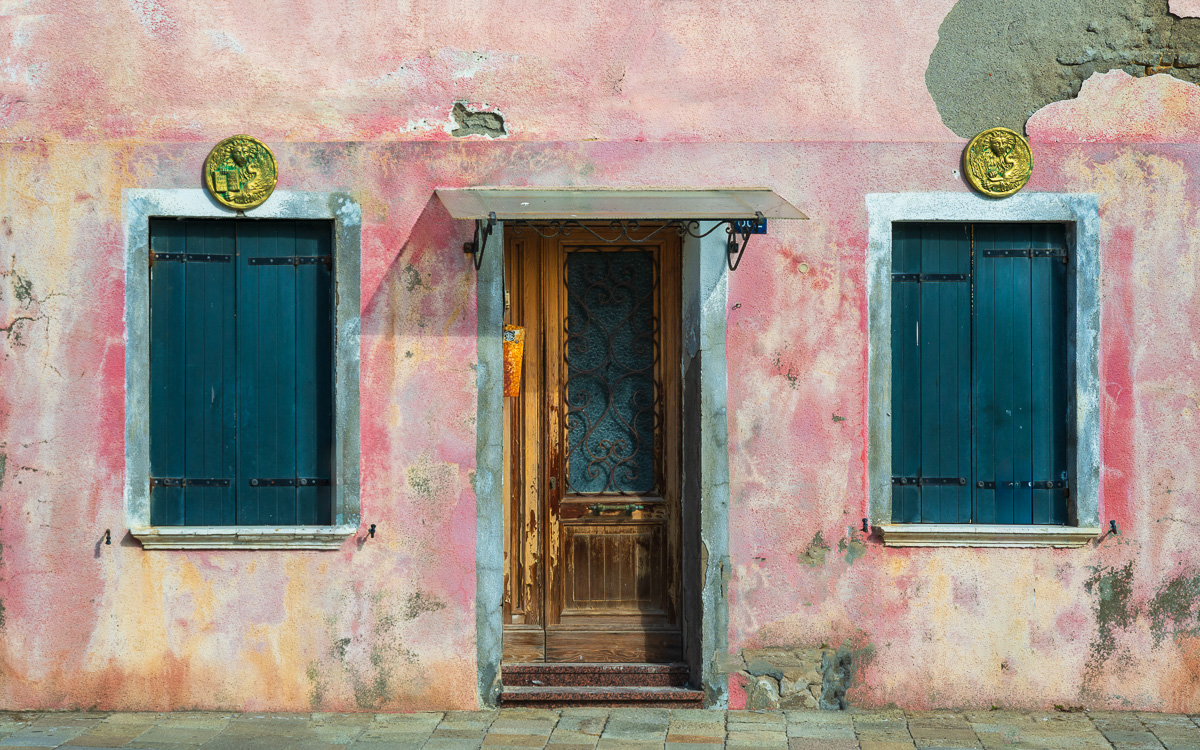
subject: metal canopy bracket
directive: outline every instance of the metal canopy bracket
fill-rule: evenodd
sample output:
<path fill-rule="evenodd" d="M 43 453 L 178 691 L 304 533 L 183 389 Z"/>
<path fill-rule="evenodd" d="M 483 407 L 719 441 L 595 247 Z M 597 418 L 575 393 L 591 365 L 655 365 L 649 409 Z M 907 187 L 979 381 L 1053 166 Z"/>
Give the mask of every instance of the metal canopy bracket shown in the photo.
<path fill-rule="evenodd" d="M 768 219 L 808 219 L 803 213 L 768 188 L 736 188 L 693 190 L 661 189 L 562 188 L 554 189 L 483 187 L 457 189 L 437 189 L 437 194 L 454 219 L 472 219 L 475 224 L 473 241 L 464 244 L 464 253 L 472 255 L 475 268 L 479 270 L 487 243 L 498 220 L 510 223 L 518 233 L 527 228 L 543 237 L 569 236 L 578 231 L 604 243 L 643 241 L 671 230 L 681 237 L 702 238 L 724 225 L 727 236 L 727 267 L 736 271 L 752 234 L 766 234 Z M 713 225 L 702 231 L 701 224 Z"/>
<path fill-rule="evenodd" d="M 474 237 L 472 241 L 463 244 L 464 254 L 473 255 L 473 262 L 476 272 L 481 266 L 483 254 L 486 247 L 487 241 L 493 232 L 497 221 L 496 214 L 493 210 L 489 215 L 485 224 L 484 220 L 476 219 Z"/>

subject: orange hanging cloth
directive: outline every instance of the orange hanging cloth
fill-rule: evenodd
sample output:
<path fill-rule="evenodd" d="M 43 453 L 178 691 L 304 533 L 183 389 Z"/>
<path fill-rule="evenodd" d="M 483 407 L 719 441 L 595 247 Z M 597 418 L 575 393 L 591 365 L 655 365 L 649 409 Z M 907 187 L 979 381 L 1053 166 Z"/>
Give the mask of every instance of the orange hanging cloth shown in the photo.
<path fill-rule="evenodd" d="M 523 350 L 525 334 L 525 327 L 515 326 L 505 326 L 503 334 L 504 380 L 504 397 L 519 397 L 523 365 Z"/>

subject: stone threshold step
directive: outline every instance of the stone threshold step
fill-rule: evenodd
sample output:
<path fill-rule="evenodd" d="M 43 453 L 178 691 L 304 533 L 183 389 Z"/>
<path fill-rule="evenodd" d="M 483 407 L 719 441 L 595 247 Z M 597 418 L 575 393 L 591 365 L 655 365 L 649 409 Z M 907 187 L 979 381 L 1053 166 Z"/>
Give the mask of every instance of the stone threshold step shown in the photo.
<path fill-rule="evenodd" d="M 586 687 L 557 686 L 553 687 L 504 687 L 498 699 L 501 705 L 507 707 L 518 706 L 548 708 L 572 706 L 623 707 L 702 708 L 704 701 L 704 691 L 677 687 Z"/>
<path fill-rule="evenodd" d="M 612 663 L 519 663 L 501 665 L 501 679 L 504 686 L 543 687 L 686 687 L 690 678 L 690 672 L 686 664 Z"/>

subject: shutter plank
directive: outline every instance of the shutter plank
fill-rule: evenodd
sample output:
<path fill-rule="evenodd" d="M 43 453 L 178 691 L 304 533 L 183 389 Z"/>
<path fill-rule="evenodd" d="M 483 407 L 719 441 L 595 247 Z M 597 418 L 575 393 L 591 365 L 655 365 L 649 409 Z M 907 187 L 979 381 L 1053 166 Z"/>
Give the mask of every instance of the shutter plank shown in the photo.
<path fill-rule="evenodd" d="M 297 443 L 297 385 L 297 267 L 293 265 L 258 267 L 271 273 L 276 277 L 278 307 L 274 316 L 276 348 L 275 369 L 276 374 L 274 394 L 276 421 L 275 439 L 271 447 L 272 459 L 275 469 L 272 477 L 293 479 L 298 476 L 296 459 Z M 297 521 L 297 487 L 275 487 L 276 523 L 283 525 L 295 525 Z M 294 257 L 296 253 L 296 222 L 273 222 L 271 226 L 275 229 L 277 257 Z"/>
<path fill-rule="evenodd" d="M 920 366 L 922 371 L 920 408 L 921 418 L 920 464 L 923 476 L 941 476 L 941 426 L 940 391 L 942 370 L 940 341 L 941 319 L 941 297 L 935 283 L 920 283 Z M 922 242 L 922 273 L 941 273 L 940 229 L 938 225 L 923 225 Z M 923 486 L 921 490 L 922 503 L 921 522 L 938 523 L 941 519 L 941 486 Z"/>
<path fill-rule="evenodd" d="M 1014 489 L 1014 524 L 1033 524 L 1032 506 L 1032 488 L 1028 485 L 1034 478 L 1032 467 L 1033 408 L 1032 381 L 1032 308 L 1031 259 L 1026 257 L 1012 259 L 1013 269 L 1013 291 L 1012 324 L 1014 349 L 1013 414 L 1014 443 L 1013 456 L 1014 481 L 1018 483 Z M 1014 247 L 1022 249 L 1031 248 L 1031 225 L 1013 225 Z"/>
<path fill-rule="evenodd" d="M 920 474 L 921 414 L 921 381 L 920 354 L 917 342 L 917 330 L 920 319 L 920 284 L 913 282 L 892 282 L 892 326 L 891 339 L 892 361 L 892 476 L 914 477 Z M 919 273 L 921 268 L 921 226 L 916 224 L 895 224 L 893 230 L 893 273 Z M 892 494 L 893 503 L 892 518 L 897 523 L 916 523 L 920 521 L 921 490 L 918 485 L 893 485 Z"/>
<path fill-rule="evenodd" d="M 299 477 L 332 479 L 332 356 L 333 334 L 332 286 L 331 271 L 324 264 L 298 265 L 296 272 L 296 470 Z M 296 512 L 298 524 L 325 525 L 332 521 L 332 486 L 307 486 L 297 488 Z M 329 224 L 314 222 L 298 222 L 296 226 L 296 253 L 302 256 L 332 256 L 332 241 Z"/>
<path fill-rule="evenodd" d="M 228 338 L 227 330 L 232 327 L 233 305 L 229 304 L 233 283 L 230 264 L 207 262 L 183 262 L 186 302 L 184 369 L 185 479 L 228 479 L 226 452 L 236 441 L 235 426 L 224 419 L 227 382 L 224 377 L 223 348 Z M 231 522 L 222 516 L 228 494 L 235 490 L 231 487 L 184 487 L 184 518 L 186 525 L 220 525 Z M 222 236 L 231 231 L 231 227 L 223 222 L 189 221 L 185 224 L 185 252 L 189 254 L 220 254 Z"/>
<path fill-rule="evenodd" d="M 971 332 L 970 281 L 940 283 L 945 300 L 944 308 L 949 313 L 943 321 L 944 346 L 948 352 L 944 364 L 948 371 L 947 386 L 943 396 L 944 421 L 943 462 L 947 476 L 971 480 Z M 970 227 L 966 225 L 947 225 L 943 239 L 943 267 L 947 273 L 970 275 Z M 942 522 L 967 523 L 971 521 L 971 490 L 967 483 L 943 488 Z"/>
<path fill-rule="evenodd" d="M 261 286 L 262 277 L 254 273 L 259 268 L 248 266 L 248 260 L 262 256 L 259 238 L 262 224 L 258 222 L 239 222 L 237 226 L 238 320 L 237 346 L 238 388 L 238 421 L 239 429 L 237 518 L 239 524 L 252 525 L 261 523 L 260 503 L 263 497 L 263 490 L 249 486 L 249 479 L 265 476 L 260 465 L 259 447 L 261 429 L 257 381 L 262 343 L 257 325 L 263 311 Z"/>
<path fill-rule="evenodd" d="M 185 324 L 186 289 L 183 264 L 171 262 L 152 264 L 150 271 L 150 423 L 149 427 L 150 473 L 152 477 L 184 477 L 185 424 L 183 406 L 184 392 Z M 151 525 L 156 526 L 175 526 L 184 524 L 184 491 L 182 487 L 151 487 Z M 152 220 L 150 224 L 150 249 L 156 253 L 184 253 L 185 237 L 184 223 L 178 221 Z"/>
<path fill-rule="evenodd" d="M 995 310 L 994 327 L 995 345 L 994 416 L 996 492 L 996 522 L 1002 524 L 1014 524 L 1014 493 L 1010 483 L 1015 480 L 1013 460 L 1015 443 L 1014 362 L 1016 347 L 1015 336 L 1010 316 L 1014 301 L 1013 259 L 1009 258 L 990 259 L 995 268 Z M 1011 247 L 1013 239 L 1011 225 L 1001 224 L 995 227 L 996 247 Z"/>
<path fill-rule="evenodd" d="M 979 224 L 974 226 L 975 248 L 975 263 L 974 280 L 976 300 L 974 325 L 975 353 L 973 410 L 974 414 L 974 461 L 973 478 L 975 482 L 995 483 L 996 479 L 995 466 L 995 433 L 996 413 L 995 390 L 996 342 L 995 317 L 996 295 L 996 264 L 994 259 L 984 258 L 982 253 L 995 247 L 995 224 Z M 975 487 L 975 522 L 983 524 L 997 524 L 995 489 Z"/>
<path fill-rule="evenodd" d="M 1067 319 L 1067 265 L 1061 257 L 1032 259 L 1032 314 L 1034 343 L 1032 364 L 1034 433 L 1032 449 L 1033 477 L 1035 481 L 1067 479 L 1067 378 L 1068 374 L 1066 325 Z M 1067 524 L 1067 495 L 1062 489 L 1034 489 L 1033 494 L 1033 524 Z M 1032 227 L 1034 249 L 1066 249 L 1065 227 L 1060 224 L 1041 224 Z"/>
<path fill-rule="evenodd" d="M 1031 382 L 1032 398 L 1031 473 L 1035 480 L 1053 479 L 1053 377 L 1057 358 L 1052 348 L 1053 329 L 1051 265 L 1062 262 L 1056 258 L 1034 258 L 1031 262 Z M 1034 489 L 1032 493 L 1032 524 L 1050 524 L 1052 497 L 1056 490 Z M 1050 248 L 1047 225 L 1034 225 L 1033 230 L 1033 248 Z"/>

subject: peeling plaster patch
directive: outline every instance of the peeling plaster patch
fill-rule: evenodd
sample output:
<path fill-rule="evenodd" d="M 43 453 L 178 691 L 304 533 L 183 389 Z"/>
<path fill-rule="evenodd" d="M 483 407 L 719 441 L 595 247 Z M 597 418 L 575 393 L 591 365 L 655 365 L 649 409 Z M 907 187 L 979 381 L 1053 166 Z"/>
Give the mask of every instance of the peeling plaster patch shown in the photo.
<path fill-rule="evenodd" d="M 1167 11 L 1167 0 L 960 0 L 944 19 L 926 73 L 926 84 L 946 125 L 959 136 L 968 137 L 996 125 L 1022 130 L 1029 116 L 1048 104 L 1073 98 L 1091 74 L 1119 69 L 1138 77 L 1164 72 L 1192 83 L 1200 83 L 1200 20 L 1176 18 Z"/>
<path fill-rule="evenodd" d="M 159 2 L 155 0 L 130 0 L 130 7 L 138 21 L 154 36 L 165 37 L 174 35 L 178 28 L 177 23 L 170 16 Z"/>
<path fill-rule="evenodd" d="M 480 135 L 492 138 L 506 137 L 508 133 L 503 116 L 499 112 L 482 109 L 477 110 L 469 109 L 464 102 L 456 102 L 453 106 L 451 112 L 451 120 L 455 127 L 449 133 L 456 137 L 461 137 L 473 135 Z"/>
<path fill-rule="evenodd" d="M 839 541 L 838 547 L 839 552 L 844 553 L 844 559 L 848 564 L 852 564 L 866 553 L 866 546 L 861 540 L 854 538 L 844 538 Z"/>
<path fill-rule="evenodd" d="M 206 33 L 209 37 L 214 47 L 218 50 L 227 50 L 235 52 L 239 54 L 246 54 L 245 49 L 234 39 L 225 32 L 218 30 L 206 30 Z"/>
<path fill-rule="evenodd" d="M 485 53 L 477 52 L 471 52 L 469 59 L 464 65 L 453 73 L 453 78 L 457 79 L 472 78 L 485 67 L 489 60 L 489 56 Z"/>
<path fill-rule="evenodd" d="M 1137 78 L 1119 70 L 1095 74 L 1085 81 L 1077 98 L 1047 105 L 1030 117 L 1026 127 L 1032 141 L 1046 142 L 1156 142 L 1187 143 L 1200 141 L 1200 87 L 1166 75 Z"/>
<path fill-rule="evenodd" d="M 1200 17 L 1200 0 L 1170 0 L 1169 4 L 1171 14 L 1181 17 Z"/>
<path fill-rule="evenodd" d="M 6 453 L 0 452 L 0 489 L 3 489 L 4 480 L 6 471 L 7 457 Z"/>
<path fill-rule="evenodd" d="M 812 567 L 816 567 L 824 564 L 826 556 L 831 549 L 824 539 L 821 531 L 817 531 L 813 538 L 803 552 L 799 557 L 799 561 L 803 564 Z"/>

